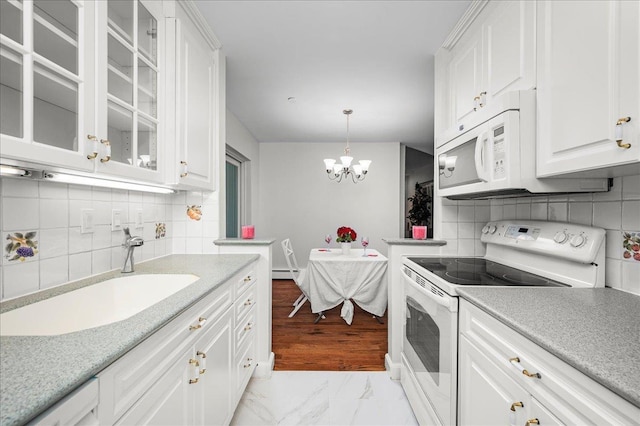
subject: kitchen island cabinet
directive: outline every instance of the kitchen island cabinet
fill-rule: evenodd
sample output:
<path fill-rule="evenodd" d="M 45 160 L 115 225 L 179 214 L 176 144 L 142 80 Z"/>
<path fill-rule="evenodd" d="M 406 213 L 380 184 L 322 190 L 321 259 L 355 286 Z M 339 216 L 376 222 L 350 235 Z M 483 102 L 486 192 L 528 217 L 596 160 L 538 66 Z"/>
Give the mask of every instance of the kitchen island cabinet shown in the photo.
<path fill-rule="evenodd" d="M 640 297 L 609 289 L 469 288 L 458 291 L 463 298 L 460 302 L 459 405 L 460 424 L 522 424 L 536 419 L 542 424 L 635 424 L 640 417 L 640 380 L 635 373 L 640 367 L 637 356 L 639 350 L 637 310 L 640 306 Z"/>
<path fill-rule="evenodd" d="M 200 399 L 218 398 L 215 407 L 225 419 L 230 420 L 237 400 L 237 388 L 234 382 L 234 343 L 232 331 L 235 327 L 233 304 L 246 302 L 247 292 L 259 285 L 255 267 L 258 256 L 249 254 L 228 255 L 171 255 L 136 265 L 136 274 L 187 273 L 197 275 L 200 279 L 171 296 L 125 320 L 92 329 L 55 336 L 1 336 L 0 341 L 2 400 L 0 407 L 0 423 L 7 426 L 23 424 L 51 407 L 95 376 L 100 387 L 98 407 L 89 411 L 98 415 L 101 424 L 112 424 L 123 418 L 137 419 L 152 418 L 151 411 L 140 408 L 150 401 L 148 407 L 159 407 L 156 402 L 171 395 L 172 401 L 183 400 L 176 395 L 190 395 L 189 404 Z M 122 275 L 119 270 L 110 272 L 0 304 L 0 313 L 46 298 Z M 173 404 L 171 408 L 181 407 L 180 418 L 195 418 L 194 422 L 209 414 L 197 410 L 199 406 Z M 188 363 L 193 358 L 201 367 L 203 355 L 197 352 L 206 353 L 206 370 L 197 384 L 189 384 L 188 379 L 196 379 L 195 363 Z M 180 377 L 188 380 L 182 389 L 177 385 Z M 206 382 L 206 378 L 217 374 L 217 378 Z M 25 386 L 24 377 L 31 377 L 30 382 Z M 228 378 L 227 386 L 217 387 Z M 202 323 L 201 316 L 210 319 Z"/>

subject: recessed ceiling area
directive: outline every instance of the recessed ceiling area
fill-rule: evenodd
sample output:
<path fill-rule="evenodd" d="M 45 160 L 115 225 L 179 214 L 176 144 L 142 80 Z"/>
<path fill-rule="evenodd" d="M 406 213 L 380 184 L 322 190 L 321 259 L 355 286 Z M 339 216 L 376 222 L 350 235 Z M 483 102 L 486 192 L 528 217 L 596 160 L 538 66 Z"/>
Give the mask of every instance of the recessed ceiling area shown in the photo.
<path fill-rule="evenodd" d="M 347 133 L 342 109 L 351 108 L 350 136 L 352 142 L 401 142 L 427 152 L 432 152 L 433 133 L 434 55 L 455 24 L 470 4 L 470 0 L 446 1 L 232 1 L 196 0 L 197 6 L 221 42 L 227 61 L 227 106 L 259 142 L 343 142 Z"/>

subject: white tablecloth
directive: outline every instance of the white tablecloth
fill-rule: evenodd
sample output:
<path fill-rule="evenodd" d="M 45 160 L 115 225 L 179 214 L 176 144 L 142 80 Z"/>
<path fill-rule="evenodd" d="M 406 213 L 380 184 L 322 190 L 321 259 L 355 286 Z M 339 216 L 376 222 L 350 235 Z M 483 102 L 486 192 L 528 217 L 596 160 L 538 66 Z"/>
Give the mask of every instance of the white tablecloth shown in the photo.
<path fill-rule="evenodd" d="M 353 306 L 350 299 L 363 309 L 379 317 L 384 315 L 388 301 L 386 272 L 387 268 L 387 258 L 373 249 L 366 249 L 367 256 L 363 257 L 363 249 L 351 249 L 350 255 L 343 255 L 341 249 L 333 248 L 328 252 L 324 249 L 312 249 L 310 253 L 305 280 L 302 285 L 309 296 L 313 313 L 318 313 L 331 309 L 343 302 L 341 315 L 347 323 L 351 324 L 353 317 Z"/>

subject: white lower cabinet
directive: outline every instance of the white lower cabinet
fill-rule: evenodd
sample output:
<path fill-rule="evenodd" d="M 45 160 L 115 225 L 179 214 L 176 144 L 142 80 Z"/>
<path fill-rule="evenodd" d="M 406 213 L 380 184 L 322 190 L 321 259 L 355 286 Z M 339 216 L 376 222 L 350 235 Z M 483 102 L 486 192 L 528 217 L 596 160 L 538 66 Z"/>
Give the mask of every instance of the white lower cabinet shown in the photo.
<path fill-rule="evenodd" d="M 640 418 L 640 409 L 575 369 L 488 314 L 461 298 L 460 305 L 459 377 L 458 412 L 460 425 L 494 425 L 498 424 L 527 425 L 539 424 L 549 425 L 560 424 L 583 425 L 620 425 L 635 424 Z"/>
<path fill-rule="evenodd" d="M 253 360 L 255 314 L 255 265 L 252 265 L 226 282 L 175 319 L 148 338 L 97 375 L 100 386 L 100 399 L 97 412 L 100 424 L 142 425 L 149 424 L 202 425 L 218 425 L 229 424 L 238 402 L 255 367 Z M 240 365 L 238 360 L 252 359 Z M 244 290 L 238 295 L 238 288 Z"/>
<path fill-rule="evenodd" d="M 98 380 L 92 379 L 68 395 L 55 405 L 28 423 L 32 425 L 98 425 L 97 409 L 99 398 Z"/>

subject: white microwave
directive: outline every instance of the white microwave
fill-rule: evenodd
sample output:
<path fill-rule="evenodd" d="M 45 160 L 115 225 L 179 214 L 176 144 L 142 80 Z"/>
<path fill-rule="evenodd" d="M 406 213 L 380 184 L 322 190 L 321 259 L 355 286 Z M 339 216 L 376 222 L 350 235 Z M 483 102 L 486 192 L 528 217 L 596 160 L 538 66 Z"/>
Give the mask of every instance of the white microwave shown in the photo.
<path fill-rule="evenodd" d="M 454 199 L 491 198 L 559 193 L 601 192 L 609 190 L 609 180 L 605 178 L 544 178 L 540 179 L 536 177 L 536 117 L 535 90 L 506 93 L 486 110 L 478 111 L 474 116 L 473 120 L 477 125 L 443 144 L 436 149 L 436 172 L 437 178 L 436 195 Z"/>

